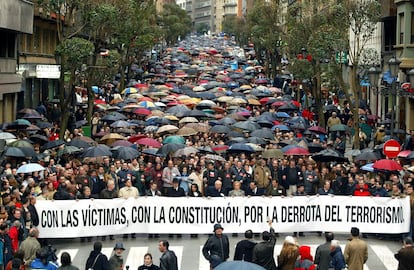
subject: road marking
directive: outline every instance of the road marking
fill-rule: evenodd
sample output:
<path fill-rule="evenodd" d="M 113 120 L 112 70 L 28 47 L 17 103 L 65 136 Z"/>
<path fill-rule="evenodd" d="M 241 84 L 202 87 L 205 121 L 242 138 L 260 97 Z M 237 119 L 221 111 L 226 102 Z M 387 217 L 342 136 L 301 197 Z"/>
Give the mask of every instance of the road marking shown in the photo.
<path fill-rule="evenodd" d="M 199 259 L 199 268 L 197 269 L 202 270 L 210 270 L 210 264 L 208 260 L 206 260 L 202 252 L 203 246 L 204 245 L 200 246 Z"/>
<path fill-rule="evenodd" d="M 60 250 L 57 254 L 57 259 L 59 263 L 60 266 L 61 262 L 61 256 L 63 252 L 65 252 L 69 253 L 71 260 L 72 262 L 73 260 L 77 254 L 79 250 L 80 249 L 64 249 Z"/>
<path fill-rule="evenodd" d="M 370 245 L 371 248 L 375 253 L 387 269 L 397 269 L 398 267 L 398 261 L 395 259 L 394 254 L 386 245 Z"/>
<path fill-rule="evenodd" d="M 147 252 L 148 254 L 148 246 L 144 247 L 130 247 L 128 253 L 127 257 L 124 264 L 124 268 L 129 265 L 129 269 L 136 269 L 141 265 L 143 265 L 144 261 L 144 256 Z"/>
<path fill-rule="evenodd" d="M 183 246 L 170 246 L 169 249 L 173 251 L 176 255 L 177 256 L 177 260 L 178 270 L 182 269 L 181 268 L 183 253 Z"/>

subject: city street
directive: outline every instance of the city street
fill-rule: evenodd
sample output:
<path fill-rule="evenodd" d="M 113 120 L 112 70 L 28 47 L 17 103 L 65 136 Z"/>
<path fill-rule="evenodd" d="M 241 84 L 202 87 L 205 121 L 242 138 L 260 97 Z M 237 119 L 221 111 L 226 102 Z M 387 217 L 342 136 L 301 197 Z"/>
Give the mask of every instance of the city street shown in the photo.
<path fill-rule="evenodd" d="M 139 265 L 143 265 L 143 258 L 145 253 L 150 252 L 153 256 L 155 264 L 159 265 L 160 252 L 158 250 L 158 242 L 161 238 L 170 241 L 170 249 L 176 253 L 178 258 L 178 265 L 180 270 L 209 270 L 209 263 L 203 258 L 201 251 L 202 247 L 208 236 L 206 235 L 200 235 L 196 238 L 192 238 L 188 235 L 183 235 L 180 239 L 176 236 L 169 238 L 168 235 L 163 235 L 159 238 L 150 238 L 146 235 L 137 235 L 136 239 L 124 239 L 119 235 L 113 240 L 109 240 L 103 241 L 103 253 L 109 257 L 116 242 L 122 241 L 126 249 L 124 255 L 125 269 L 137 269 Z M 380 240 L 373 237 L 368 237 L 367 241 L 369 245 L 369 258 L 365 268 L 375 270 L 397 269 L 397 262 L 394 258 L 394 253 L 401 248 L 400 242 L 396 240 Z M 81 269 L 84 269 L 86 260 L 90 252 L 93 248 L 93 242 L 99 238 L 94 237 L 91 242 L 87 242 L 81 243 L 80 238 L 68 239 L 58 239 L 51 241 L 53 245 L 57 250 L 58 259 L 63 251 L 67 251 L 71 254 L 73 265 L 77 266 Z M 324 236 L 319 237 L 316 233 L 306 233 L 304 237 L 299 237 L 299 243 L 302 245 L 307 245 L 311 246 L 313 256 L 317 246 L 324 242 Z M 240 233 L 237 237 L 229 235 L 230 243 L 230 259 L 233 259 L 234 249 L 237 242 L 244 238 Z M 282 234 L 278 237 L 275 252 L 275 257 L 279 254 L 284 237 L 288 234 Z M 339 240 L 343 250 L 347 241 L 348 235 L 340 234 L 335 237 Z M 260 241 L 259 237 L 255 237 L 254 241 Z"/>

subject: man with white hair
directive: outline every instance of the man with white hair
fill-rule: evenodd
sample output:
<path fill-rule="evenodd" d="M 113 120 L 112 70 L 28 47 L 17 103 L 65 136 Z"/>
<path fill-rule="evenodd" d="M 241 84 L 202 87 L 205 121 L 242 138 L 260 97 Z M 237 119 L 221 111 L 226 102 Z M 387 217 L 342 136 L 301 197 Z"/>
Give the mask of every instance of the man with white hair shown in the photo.
<path fill-rule="evenodd" d="M 330 253 L 331 259 L 330 264 L 330 268 L 332 268 L 336 270 L 340 270 L 345 269 L 346 265 L 344 257 L 338 240 L 332 240 L 330 244 L 330 248 L 331 252 Z"/>

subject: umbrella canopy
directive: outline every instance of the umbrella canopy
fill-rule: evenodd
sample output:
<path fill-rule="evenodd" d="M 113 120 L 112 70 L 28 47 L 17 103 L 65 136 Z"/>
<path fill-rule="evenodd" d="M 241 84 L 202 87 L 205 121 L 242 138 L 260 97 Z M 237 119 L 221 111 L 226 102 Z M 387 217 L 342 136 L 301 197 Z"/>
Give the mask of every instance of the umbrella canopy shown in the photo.
<path fill-rule="evenodd" d="M 283 158 L 283 152 L 279 149 L 277 149 L 273 148 L 275 149 L 270 149 L 266 150 L 262 153 L 262 157 L 265 158 Z"/>
<path fill-rule="evenodd" d="M 100 142 L 103 142 L 112 141 L 112 142 L 116 140 L 126 140 L 126 137 L 123 136 L 117 133 L 111 133 L 107 134 L 101 138 Z"/>
<path fill-rule="evenodd" d="M 339 152 L 335 150 L 331 149 L 325 149 L 318 153 L 313 155 L 312 158 L 313 160 L 323 162 L 335 162 L 333 161 L 340 162 L 346 162 L 349 160 L 345 157 Z"/>
<path fill-rule="evenodd" d="M 158 129 L 156 133 L 160 134 L 163 133 L 174 133 L 178 131 L 180 129 L 176 126 L 172 125 L 165 125 L 163 126 L 162 126 Z"/>
<path fill-rule="evenodd" d="M 79 139 L 74 139 L 72 140 L 65 145 L 70 146 L 74 146 L 80 148 L 87 148 L 93 145 L 91 145 L 91 144 L 83 140 Z"/>
<path fill-rule="evenodd" d="M 240 152 L 251 153 L 255 152 L 255 149 L 249 145 L 248 145 L 244 143 L 234 143 L 228 148 L 228 152 Z"/>
<path fill-rule="evenodd" d="M 362 170 L 370 172 L 374 172 L 373 163 L 368 163 L 370 164 L 366 164 L 359 168 Z"/>
<path fill-rule="evenodd" d="M 386 159 L 379 159 L 381 160 L 377 160 L 373 165 L 373 168 L 377 170 L 386 171 L 399 171 L 403 169 L 401 165 L 395 161 L 394 160 Z"/>
<path fill-rule="evenodd" d="M 245 261 L 227 261 L 222 263 L 221 263 L 213 269 L 216 270 L 235 270 L 233 269 L 242 270 L 263 270 L 267 269 L 257 264 Z"/>
<path fill-rule="evenodd" d="M 185 117 L 183 118 L 180 120 L 179 119 L 179 123 L 197 123 L 200 121 L 194 117 Z"/>
<path fill-rule="evenodd" d="M 141 138 L 136 141 L 137 144 L 155 148 L 160 148 L 162 145 L 159 141 L 152 138 Z"/>
<path fill-rule="evenodd" d="M 76 154 L 82 152 L 83 150 L 75 146 L 67 145 L 65 145 L 61 150 L 60 148 L 57 152 L 57 155 L 60 156 L 67 154 L 67 155 Z"/>
<path fill-rule="evenodd" d="M 17 173 L 30 173 L 38 171 L 42 171 L 46 169 L 38 163 L 28 163 L 30 164 L 25 164 L 21 166 L 17 169 Z"/>
<path fill-rule="evenodd" d="M 186 145 L 185 144 L 169 143 L 164 145 L 156 152 L 159 154 L 163 154 L 165 155 L 176 152 L 178 150 L 186 147 Z"/>
<path fill-rule="evenodd" d="M 128 160 L 132 160 L 140 156 L 140 152 L 137 150 L 131 147 L 121 147 L 123 146 L 119 147 L 115 150 L 113 152 L 113 157 L 117 159 Z"/>
<path fill-rule="evenodd" d="M 95 157 L 106 156 L 110 157 L 112 156 L 112 152 L 111 152 L 109 147 L 105 145 L 101 144 L 96 145 L 98 146 L 93 146 L 86 149 L 82 156 L 83 157 Z"/>
<path fill-rule="evenodd" d="M 260 125 L 252 121 L 241 121 L 243 122 L 238 122 L 234 124 L 233 123 L 233 127 L 247 131 L 251 131 L 250 132 L 255 130 L 260 129 Z"/>
<path fill-rule="evenodd" d="M 313 126 L 309 128 L 308 127 L 308 131 L 310 131 L 317 134 L 327 134 L 326 130 L 322 127 L 318 126 Z"/>
<path fill-rule="evenodd" d="M 126 140 L 118 140 L 114 142 L 111 145 L 111 147 L 129 147 L 133 146 L 133 143 L 130 142 Z"/>
<path fill-rule="evenodd" d="M 175 143 L 176 144 L 185 144 L 186 141 L 184 137 L 176 135 L 172 135 L 167 137 L 163 140 L 163 144 Z"/>
<path fill-rule="evenodd" d="M 5 156 L 10 157 L 22 157 L 22 158 L 26 157 L 26 154 L 23 150 L 23 148 L 15 147 L 7 147 L 5 154 Z"/>
<path fill-rule="evenodd" d="M 182 127 L 181 130 L 180 128 L 176 134 L 182 136 L 190 136 L 198 134 L 196 133 L 198 132 L 194 129 L 189 127 Z"/>
<path fill-rule="evenodd" d="M 175 157 L 188 156 L 199 152 L 200 151 L 196 148 L 192 147 L 184 147 L 186 148 L 178 149 L 173 155 L 173 157 Z"/>
<path fill-rule="evenodd" d="M 343 124 L 336 124 L 338 125 L 333 125 L 329 130 L 330 132 L 343 131 L 347 131 L 349 129 L 348 126 L 347 126 Z"/>
<path fill-rule="evenodd" d="M 154 148 L 148 148 L 144 149 L 142 153 L 147 155 L 156 156 L 166 156 L 163 154 L 158 152 L 158 149 Z"/>
<path fill-rule="evenodd" d="M 285 155 L 299 155 L 297 156 L 304 155 L 310 155 L 309 151 L 307 149 L 300 147 L 294 147 L 292 148 L 291 148 L 284 152 Z"/>
<path fill-rule="evenodd" d="M 261 138 L 266 139 L 274 139 L 274 134 L 271 129 L 267 128 L 263 128 L 255 130 L 250 134 L 252 136 Z"/>
<path fill-rule="evenodd" d="M 16 137 L 13 133 L 7 132 L 0 132 L 0 139 L 8 140 L 9 139 L 16 139 Z"/>
<path fill-rule="evenodd" d="M 221 156 L 212 154 L 207 154 L 206 156 L 205 154 L 205 159 L 210 160 L 224 162 L 227 160 Z"/>
<path fill-rule="evenodd" d="M 112 122 L 119 120 L 127 120 L 127 117 L 124 115 L 120 113 L 116 112 L 112 112 L 106 115 L 101 118 L 101 121 L 107 121 L 109 122 L 114 121 Z"/>
<path fill-rule="evenodd" d="M 41 149 L 44 151 L 44 150 L 51 149 L 58 147 L 65 144 L 65 141 L 59 139 L 57 140 L 50 141 L 43 145 Z"/>
<path fill-rule="evenodd" d="M 131 123 L 124 120 L 118 120 L 116 121 L 111 124 L 110 123 L 110 127 L 115 128 L 126 128 L 131 126 Z"/>
<path fill-rule="evenodd" d="M 23 147 L 32 148 L 33 150 L 33 145 L 29 142 L 25 140 L 18 140 L 13 142 L 12 142 L 8 144 L 8 146 L 17 147 Z"/>
<path fill-rule="evenodd" d="M 381 158 L 378 154 L 378 152 L 371 150 L 367 150 L 369 151 L 362 151 L 361 154 L 357 155 L 354 160 L 357 161 L 375 161 L 381 159 Z"/>
<path fill-rule="evenodd" d="M 229 127 L 225 125 L 217 125 L 213 126 L 210 130 L 210 133 L 218 133 L 227 134 L 231 131 L 230 127 Z"/>

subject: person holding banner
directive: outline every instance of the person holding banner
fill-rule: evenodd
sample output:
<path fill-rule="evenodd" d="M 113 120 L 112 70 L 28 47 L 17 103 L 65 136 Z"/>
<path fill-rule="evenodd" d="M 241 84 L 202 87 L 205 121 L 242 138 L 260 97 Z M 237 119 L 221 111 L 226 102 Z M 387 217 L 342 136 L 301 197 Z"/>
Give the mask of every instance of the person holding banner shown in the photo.
<path fill-rule="evenodd" d="M 210 269 L 212 269 L 229 258 L 229 240 L 227 236 L 223 234 L 223 227 L 219 224 L 214 224 L 214 235 L 210 236 L 204 245 L 202 251 L 203 255 L 210 263 Z"/>
<path fill-rule="evenodd" d="M 365 264 L 368 258 L 368 248 L 367 243 L 359 238 L 360 230 L 355 227 L 351 227 L 351 235 L 352 237 L 350 241 L 346 244 L 344 253 L 345 261 L 347 264 L 349 270 L 363 270 Z"/>
<path fill-rule="evenodd" d="M 266 231 L 262 232 L 262 239 L 263 241 L 255 245 L 253 249 L 252 262 L 264 267 L 267 270 L 277 270 L 276 264 L 274 258 L 274 249 L 276 242 L 276 236 L 275 232 L 273 228 L 271 219 L 269 219 L 268 222 L 270 228 L 270 232 Z"/>

